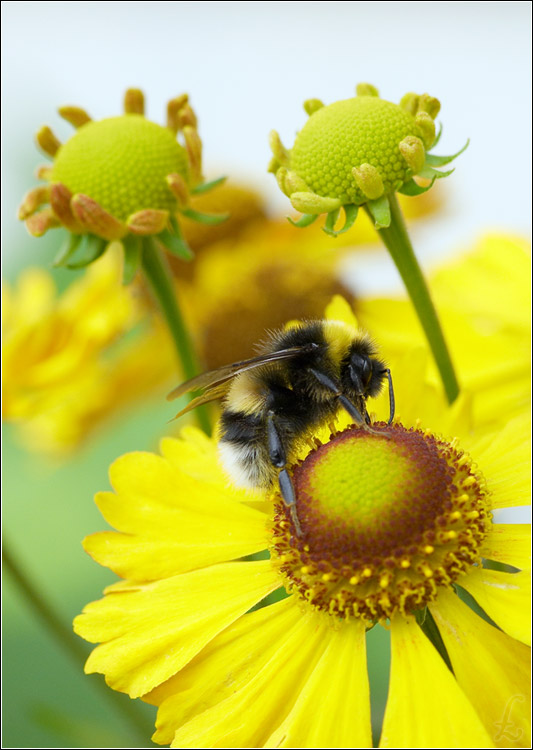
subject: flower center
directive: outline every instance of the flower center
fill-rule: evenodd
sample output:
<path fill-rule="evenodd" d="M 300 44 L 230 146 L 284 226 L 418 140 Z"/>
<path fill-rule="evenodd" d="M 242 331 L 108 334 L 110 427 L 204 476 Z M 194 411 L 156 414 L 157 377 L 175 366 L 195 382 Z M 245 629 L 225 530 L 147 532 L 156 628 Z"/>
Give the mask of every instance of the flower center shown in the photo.
<path fill-rule="evenodd" d="M 318 110 L 309 119 L 298 135 L 291 153 L 291 168 L 319 195 L 337 197 L 343 202 L 365 203 L 367 198 L 357 186 L 353 178 L 352 169 L 368 162 L 378 169 L 382 177 L 385 194 L 393 190 L 396 184 L 405 181 L 408 167 L 399 149 L 400 142 L 407 136 L 421 136 L 421 132 L 412 115 L 393 103 L 371 96 L 361 96 L 340 101 Z"/>
<path fill-rule="evenodd" d="M 302 529 L 302 536 L 296 535 L 290 514 L 281 501 L 276 505 L 272 558 L 278 564 L 289 590 L 301 596 L 313 606 L 339 617 L 359 617 L 372 622 L 390 617 L 396 612 L 408 613 L 422 608 L 435 598 L 439 586 L 450 586 L 474 563 L 480 560 L 479 548 L 491 518 L 482 478 L 472 472 L 470 457 L 451 443 L 447 443 L 430 434 L 398 425 L 389 426 L 379 423 L 372 426 L 372 431 L 353 427 L 333 436 L 329 442 L 316 448 L 293 471 L 297 515 Z"/>
<path fill-rule="evenodd" d="M 176 206 L 176 200 L 165 179 L 168 174 L 179 173 L 187 180 L 188 170 L 185 149 L 179 144 L 171 131 L 135 113 L 86 123 L 65 143 L 60 147 L 55 157 L 50 181 L 64 183 L 73 194 L 81 193 L 90 197 L 119 220 L 124 221 L 133 213 L 146 209 L 174 210 Z"/>

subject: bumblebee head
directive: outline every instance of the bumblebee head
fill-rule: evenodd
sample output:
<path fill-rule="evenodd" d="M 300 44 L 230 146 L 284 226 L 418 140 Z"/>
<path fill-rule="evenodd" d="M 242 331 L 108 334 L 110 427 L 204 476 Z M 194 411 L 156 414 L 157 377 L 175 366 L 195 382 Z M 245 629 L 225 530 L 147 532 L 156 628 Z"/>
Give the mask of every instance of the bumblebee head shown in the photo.
<path fill-rule="evenodd" d="M 357 394 L 366 398 L 378 395 L 387 372 L 385 365 L 382 361 L 373 356 L 373 352 L 365 347 L 358 346 L 352 348 L 347 365 L 347 373 L 351 386 Z"/>

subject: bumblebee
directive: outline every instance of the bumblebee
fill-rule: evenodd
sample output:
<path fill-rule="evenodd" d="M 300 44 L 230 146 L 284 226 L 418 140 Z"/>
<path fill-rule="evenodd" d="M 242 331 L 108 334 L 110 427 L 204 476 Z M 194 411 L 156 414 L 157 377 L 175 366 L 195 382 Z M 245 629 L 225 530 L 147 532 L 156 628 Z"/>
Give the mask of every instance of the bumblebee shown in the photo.
<path fill-rule="evenodd" d="M 223 407 L 219 428 L 218 448 L 222 465 L 237 486 L 252 488 L 269 488 L 277 479 L 284 503 L 289 507 L 297 533 L 302 535 L 295 508 L 295 494 L 287 465 L 303 440 L 315 429 L 333 418 L 340 409 L 346 410 L 356 424 L 370 431 L 370 419 L 366 406 L 367 399 L 379 395 L 386 377 L 389 385 L 390 425 L 394 416 L 394 394 L 390 370 L 377 355 L 375 346 L 367 335 L 340 321 L 306 321 L 290 329 L 273 332 L 259 350 L 258 356 L 209 371 L 191 379 L 174 389 L 167 398 L 171 400 L 191 391 L 205 390 L 177 414 L 176 418 L 207 402 L 222 399 Z"/>

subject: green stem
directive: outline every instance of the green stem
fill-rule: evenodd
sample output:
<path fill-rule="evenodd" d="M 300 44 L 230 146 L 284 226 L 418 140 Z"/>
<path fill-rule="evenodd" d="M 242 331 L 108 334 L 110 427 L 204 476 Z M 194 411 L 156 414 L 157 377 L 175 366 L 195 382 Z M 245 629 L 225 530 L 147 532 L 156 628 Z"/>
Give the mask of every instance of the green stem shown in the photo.
<path fill-rule="evenodd" d="M 447 398 L 450 404 L 454 402 L 459 393 L 459 386 L 451 359 L 437 314 L 426 282 L 413 250 L 401 210 L 395 194 L 388 195 L 391 212 L 391 223 L 389 227 L 378 230 L 380 236 L 388 250 L 401 276 L 428 341 L 443 383 Z"/>
<path fill-rule="evenodd" d="M 2 560 L 5 568 L 11 576 L 19 592 L 27 604 L 46 628 L 62 649 L 68 653 L 78 668 L 86 661 L 88 653 L 83 643 L 55 612 L 38 589 L 23 570 L 11 552 L 9 543 L 4 538 L 2 546 Z M 147 737 L 152 731 L 129 699 L 122 695 L 109 690 L 104 681 L 100 680 L 91 682 L 105 698 L 106 703 L 111 701 L 117 711 L 127 723 L 128 727 L 134 727 L 138 732 L 142 742 L 141 746 L 145 746 Z"/>
<path fill-rule="evenodd" d="M 172 337 L 184 375 L 187 380 L 198 374 L 199 369 L 191 339 L 178 304 L 170 270 L 167 262 L 159 248 L 153 240 L 146 238 L 142 251 L 142 267 L 162 310 Z M 211 434 L 211 426 L 208 414 L 205 407 L 197 407 L 196 413 L 199 424 L 206 434 Z"/>

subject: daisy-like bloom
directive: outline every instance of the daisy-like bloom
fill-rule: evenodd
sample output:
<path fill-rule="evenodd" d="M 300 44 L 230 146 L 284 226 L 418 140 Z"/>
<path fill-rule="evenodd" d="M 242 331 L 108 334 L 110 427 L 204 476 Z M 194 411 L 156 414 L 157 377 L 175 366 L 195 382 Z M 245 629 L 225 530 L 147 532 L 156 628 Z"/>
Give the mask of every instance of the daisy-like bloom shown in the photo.
<path fill-rule="evenodd" d="M 30 268 L 23 271 L 15 287 L 3 284 L 3 402 L 4 416 L 10 419 L 26 417 L 38 411 L 43 400 L 47 400 L 51 392 L 71 384 L 78 384 L 84 373 L 94 377 L 94 365 L 104 350 L 134 325 L 139 316 L 139 310 L 132 295 L 120 283 L 122 267 L 118 248 L 115 248 L 90 269 L 85 276 L 71 284 L 65 292 L 58 297 L 52 276 L 42 268 Z"/>
<path fill-rule="evenodd" d="M 76 133 L 62 145 L 47 125 L 40 129 L 36 137 L 38 145 L 53 161 L 51 166 L 40 167 L 37 175 L 48 183 L 32 189 L 26 196 L 18 213 L 32 235 L 40 236 L 53 227 L 62 226 L 69 231 L 69 240 L 57 258 L 56 264 L 75 268 L 87 265 L 103 253 L 110 241 L 121 241 L 125 251 L 125 278 L 130 281 L 138 267 L 142 250 L 153 237 L 160 246 L 184 259 L 190 257 L 191 253 L 182 236 L 178 221 L 178 213 L 199 222 L 215 223 L 227 217 L 201 214 L 190 207 L 190 196 L 210 189 L 222 180 L 205 183 L 202 176 L 202 146 L 197 130 L 197 120 L 185 94 L 169 101 L 165 128 L 144 118 L 144 96 L 137 88 L 126 91 L 124 103 L 125 115 L 95 121 L 80 107 L 66 106 L 59 109 L 59 114 L 76 128 Z"/>
<path fill-rule="evenodd" d="M 339 278 L 336 269 L 340 255 L 331 252 L 331 240 L 321 232 L 309 235 L 298 232 L 284 220 L 254 223 L 236 239 L 228 239 L 209 246 L 195 260 L 194 282 L 183 290 L 184 306 L 192 329 L 196 332 L 197 346 L 208 369 L 253 356 L 258 341 L 264 337 L 265 330 L 276 328 L 292 319 L 319 318 L 331 297 L 338 292 L 350 297 L 349 291 Z"/>
<path fill-rule="evenodd" d="M 443 394 L 408 364 L 390 361 L 403 420 L 390 426 L 376 420 L 371 431 L 347 426 L 344 418 L 313 436 L 309 447 L 294 459 L 292 469 L 302 536 L 296 535 L 291 516 L 277 494 L 254 493 L 229 487 L 217 462 L 215 442 L 189 427 L 180 440 L 164 439 L 161 456 L 138 452 L 121 457 L 111 468 L 112 491 L 97 495 L 97 504 L 114 529 L 87 537 L 84 548 L 123 579 L 107 588 L 103 599 L 88 605 L 75 622 L 76 633 L 97 645 L 88 660 L 85 671 L 103 673 L 110 687 L 159 706 L 155 742 L 176 747 L 372 747 L 365 631 L 373 626 L 390 628 L 392 657 L 389 693 L 380 742 L 381 747 L 505 747 L 528 746 L 529 532 L 525 525 L 494 523 L 492 510 L 529 503 L 527 418 L 502 422 L 495 434 L 470 428 L 469 399 L 462 397 L 449 408 Z M 336 300 L 327 317 L 355 324 L 346 304 Z M 285 599 L 257 608 L 270 593 L 285 590 Z M 513 572 L 503 572 L 487 561 L 513 566 Z M 263 550 L 270 550 L 269 559 L 249 559 Z M 475 610 L 465 602 L 466 592 L 478 603 Z"/>
<path fill-rule="evenodd" d="M 230 182 L 211 192 L 193 199 L 193 205 L 201 211 L 229 212 L 231 218 L 214 228 L 191 222 L 183 225 L 184 234 L 194 251 L 200 249 L 192 263 L 184 264 L 177 259 L 171 264 L 179 279 L 188 278 L 192 283 L 181 288 L 189 324 L 196 332 L 196 346 L 207 369 L 253 356 L 257 342 L 266 330 L 279 327 L 290 319 L 319 318 L 334 293 L 342 293 L 348 299 L 351 295 L 338 272 L 339 262 L 359 246 L 378 242 L 378 238 L 367 215 L 362 216 L 351 231 L 334 240 L 323 233 L 316 224 L 303 234 L 283 219 L 268 219 L 253 213 L 253 194 Z M 406 197 L 404 203 L 407 216 L 421 216 L 438 209 L 441 199 L 439 190 L 423 194 L 418 202 Z M 243 216 L 240 228 L 232 220 L 235 215 Z"/>
<path fill-rule="evenodd" d="M 120 248 L 114 246 L 59 296 L 51 274 L 43 269 L 31 268 L 23 272 L 14 287 L 3 284 L 3 368 L 2 373 L 3 419 L 16 425 L 18 435 L 27 448 L 58 458 L 78 447 L 105 419 L 139 398 L 139 393 L 148 394 L 168 378 L 175 364 L 168 335 L 161 325 L 140 326 L 143 311 L 139 301 L 121 282 L 123 267 Z"/>
<path fill-rule="evenodd" d="M 270 142 L 273 156 L 268 169 L 275 175 L 281 189 L 289 198 L 293 207 L 303 214 L 296 226 L 304 227 L 315 221 L 320 214 L 327 213 L 324 231 L 335 236 L 350 229 L 357 217 L 359 206 L 364 205 L 373 218 L 377 229 L 389 227 L 391 223 L 389 196 L 396 192 L 411 196 L 419 195 L 430 189 L 436 179 L 448 176 L 451 172 L 440 172 L 433 167 L 448 164 L 462 152 L 445 158 L 428 153 L 438 142 L 440 134 L 436 135 L 434 119 L 440 110 L 440 101 L 428 95 L 405 94 L 399 105 L 381 99 L 376 88 L 369 84 L 358 84 L 356 97 L 326 105 L 316 98 L 303 103 L 309 119 L 297 135 L 294 145 L 290 151 L 284 147 L 276 131 L 272 131 Z M 342 206 L 345 214 L 344 226 L 338 231 L 334 229 Z M 429 179 L 429 184 L 422 185 L 414 181 L 413 176 Z"/>

